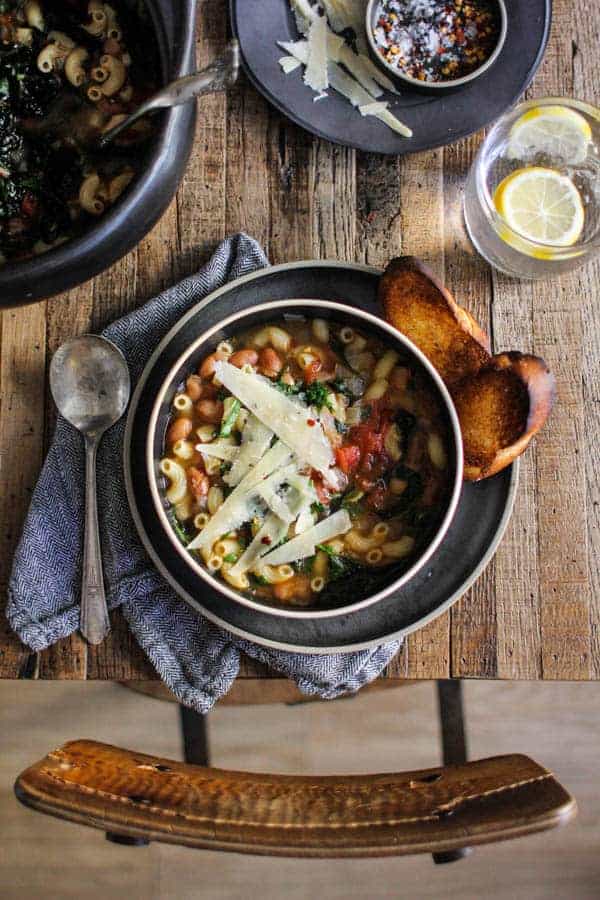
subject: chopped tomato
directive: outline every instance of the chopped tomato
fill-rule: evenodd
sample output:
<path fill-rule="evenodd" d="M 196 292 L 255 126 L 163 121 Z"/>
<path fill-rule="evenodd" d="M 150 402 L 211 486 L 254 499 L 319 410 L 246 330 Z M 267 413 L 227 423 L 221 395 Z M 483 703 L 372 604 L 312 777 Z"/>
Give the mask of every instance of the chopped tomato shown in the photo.
<path fill-rule="evenodd" d="M 350 444 L 336 449 L 336 461 L 342 471 L 346 474 L 348 474 L 355 470 L 359 463 L 361 458 L 361 451 L 359 446 Z"/>
<path fill-rule="evenodd" d="M 318 375 L 322 368 L 322 363 L 319 359 L 315 359 L 306 366 L 303 371 L 303 377 L 306 384 L 311 384 L 318 379 Z"/>

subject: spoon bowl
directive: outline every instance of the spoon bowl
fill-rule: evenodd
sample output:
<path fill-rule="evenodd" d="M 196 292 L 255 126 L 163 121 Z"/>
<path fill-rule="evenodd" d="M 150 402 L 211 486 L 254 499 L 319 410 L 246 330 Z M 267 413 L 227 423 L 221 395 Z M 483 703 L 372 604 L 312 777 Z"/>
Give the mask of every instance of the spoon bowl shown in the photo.
<path fill-rule="evenodd" d="M 63 344 L 54 355 L 50 368 L 50 387 L 56 406 L 63 417 L 84 434 L 100 435 L 121 417 L 127 405 L 130 392 L 130 379 L 126 361 L 118 348 L 105 338 L 93 335 L 82 335 Z"/>
<path fill-rule="evenodd" d="M 100 644 L 109 631 L 110 626 L 104 588 L 97 510 L 96 475 L 96 456 L 99 443 L 106 430 L 118 421 L 126 409 L 130 394 L 130 377 L 126 361 L 118 348 L 105 338 L 93 335 L 84 335 L 66 342 L 56 352 L 50 365 L 50 388 L 58 410 L 84 437 L 86 461 L 85 490 L 85 523 L 84 534 L 80 630 L 90 644 Z"/>

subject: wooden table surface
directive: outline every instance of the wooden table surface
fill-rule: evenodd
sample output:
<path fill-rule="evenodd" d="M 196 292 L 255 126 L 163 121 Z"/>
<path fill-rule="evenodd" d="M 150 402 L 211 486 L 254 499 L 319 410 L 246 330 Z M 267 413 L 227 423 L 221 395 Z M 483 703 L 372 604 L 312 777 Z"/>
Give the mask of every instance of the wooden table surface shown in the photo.
<path fill-rule="evenodd" d="M 409 638 L 387 672 L 389 678 L 600 679 L 600 597 L 598 568 L 600 497 L 596 468 L 600 443 L 600 392 L 598 387 L 600 268 L 597 262 L 555 282 L 519 283 L 493 271 L 472 253 L 461 219 L 461 188 L 481 134 L 441 150 L 400 158 L 387 158 L 338 147 L 312 137 L 279 115 L 244 79 L 228 97 L 216 95 L 201 101 L 194 154 L 178 196 L 156 228 L 132 253 L 89 283 L 59 298 L 2 314 L 0 374 L 0 582 L 5 596 L 13 552 L 53 427 L 47 377 L 50 356 L 64 340 L 83 331 L 97 330 L 203 264 L 222 237 L 243 230 L 261 241 L 273 263 L 308 258 L 342 259 L 381 266 L 398 253 L 417 254 L 442 275 L 456 296 L 492 333 L 495 349 L 516 349 L 544 356 L 558 380 L 558 402 L 548 426 L 523 459 L 515 511 L 500 550 L 474 587 L 449 612 Z M 101 647 L 91 650 L 77 635 L 38 655 L 30 653 L 0 622 L 0 677 L 146 680 L 156 677 L 118 613 L 113 615 L 113 633 Z M 555 0 L 551 41 L 529 95 L 573 96 L 600 103 L 600 57 L 597 51 L 600 17 L 585 0 Z M 199 0 L 198 60 L 208 62 L 224 45 L 227 29 L 224 0 Z M 267 674 L 246 663 L 243 675 Z"/>

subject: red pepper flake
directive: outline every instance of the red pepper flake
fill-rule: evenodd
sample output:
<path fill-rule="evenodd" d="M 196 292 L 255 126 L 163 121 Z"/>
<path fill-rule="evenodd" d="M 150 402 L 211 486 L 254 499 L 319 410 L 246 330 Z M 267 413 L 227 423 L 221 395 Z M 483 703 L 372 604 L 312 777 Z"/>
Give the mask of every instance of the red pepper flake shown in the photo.
<path fill-rule="evenodd" d="M 500 30 L 500 20 L 497 4 L 492 0 L 380 0 L 377 12 L 378 18 L 373 34 L 376 47 L 386 60 L 407 75 L 420 81 L 433 82 L 457 79 L 474 71 L 491 55 L 497 43 Z"/>
<path fill-rule="evenodd" d="M 316 424 L 316 420 L 312 419 L 307 419 L 307 425 L 310 427 L 314 427 Z"/>
<path fill-rule="evenodd" d="M 272 543 L 272 538 L 267 535 L 266 535 L 261 539 L 261 543 L 268 546 Z"/>

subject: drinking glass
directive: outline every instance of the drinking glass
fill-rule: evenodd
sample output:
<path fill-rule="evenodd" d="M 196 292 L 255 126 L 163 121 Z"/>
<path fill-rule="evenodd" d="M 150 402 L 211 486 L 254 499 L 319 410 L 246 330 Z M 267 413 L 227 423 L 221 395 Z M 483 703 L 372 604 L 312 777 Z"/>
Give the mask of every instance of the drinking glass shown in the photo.
<path fill-rule="evenodd" d="M 580 267 L 600 249 L 600 110 L 579 100 L 549 97 L 521 103 L 498 120 L 486 137 L 472 165 L 465 188 L 464 211 L 466 227 L 474 247 L 491 265 L 512 276 L 531 279 L 553 276 Z M 518 169 L 532 166 L 551 168 L 570 178 L 578 190 L 584 211 L 584 226 L 576 242 L 569 246 L 556 246 L 531 240 L 511 228 L 497 210 L 493 199 L 496 188 L 505 178 Z M 520 147 L 520 153 L 515 158 L 514 147 L 509 151 L 511 128 L 528 111 L 547 106 L 564 107 L 583 116 L 589 125 L 591 137 L 583 154 L 579 151 L 577 159 L 564 158 L 570 154 L 566 147 L 557 147 L 560 152 L 551 153 L 534 146 Z"/>

